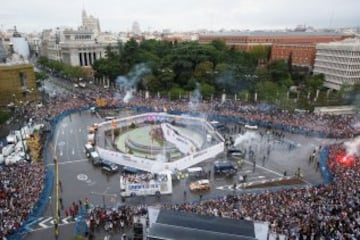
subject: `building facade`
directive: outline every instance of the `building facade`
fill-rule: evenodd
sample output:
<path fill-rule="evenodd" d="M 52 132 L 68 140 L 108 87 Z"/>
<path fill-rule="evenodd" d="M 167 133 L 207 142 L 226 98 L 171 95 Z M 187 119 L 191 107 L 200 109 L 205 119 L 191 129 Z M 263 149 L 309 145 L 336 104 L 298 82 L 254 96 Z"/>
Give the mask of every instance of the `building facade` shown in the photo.
<path fill-rule="evenodd" d="M 100 42 L 95 38 L 95 34 L 88 30 L 66 30 L 63 32 L 64 40 L 59 43 L 61 61 L 65 63 L 73 66 L 90 67 L 96 60 L 101 58 L 105 56 L 105 50 L 109 43 L 104 42 Z"/>
<path fill-rule="evenodd" d="M 344 85 L 352 85 L 356 83 L 360 83 L 360 39 L 348 39 L 338 42 L 324 43 L 316 45 L 316 54 L 314 68 L 314 74 L 319 74 L 321 73 L 325 75 L 325 79 L 324 86 L 328 88 L 338 90 Z"/>
<path fill-rule="evenodd" d="M 43 32 L 41 41 L 42 45 L 40 54 L 52 60 L 61 61 L 72 66 L 78 66 L 87 68 L 91 68 L 91 65 L 98 59 L 105 57 L 106 53 L 106 48 L 109 46 L 116 46 L 118 42 L 108 37 L 108 34 L 104 34 L 100 32 L 100 24 L 98 19 L 86 14 L 85 10 L 82 11 L 82 25 L 76 30 L 65 28 L 61 29 L 57 28 L 55 31 L 51 30 L 46 30 Z"/>
<path fill-rule="evenodd" d="M 37 98 L 37 91 L 35 75 L 34 70 L 34 65 L 23 62 L 19 62 L 11 63 L 0 64 L 0 105 L 5 106 L 10 103 L 17 105 L 25 104 L 27 101 L 36 100 Z"/>
<path fill-rule="evenodd" d="M 270 32 L 256 31 L 254 32 L 234 32 L 226 33 L 226 32 L 210 34 L 201 34 L 199 37 L 199 43 L 209 43 L 214 40 L 223 40 L 227 46 L 236 48 L 242 50 L 248 51 L 257 46 L 267 46 L 271 47 L 271 53 L 270 60 L 284 60 L 288 61 L 290 57 L 293 65 L 303 66 L 311 68 L 313 66 L 316 49 L 315 47 L 317 43 L 325 43 L 335 41 L 339 41 L 351 36 L 342 33 L 328 32 Z"/>

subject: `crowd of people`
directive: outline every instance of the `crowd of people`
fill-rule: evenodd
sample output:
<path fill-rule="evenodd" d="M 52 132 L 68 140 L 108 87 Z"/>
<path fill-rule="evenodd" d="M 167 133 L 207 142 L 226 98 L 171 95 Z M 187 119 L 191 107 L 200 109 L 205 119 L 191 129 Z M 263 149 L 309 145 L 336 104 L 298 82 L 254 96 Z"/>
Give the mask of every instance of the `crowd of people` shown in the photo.
<path fill-rule="evenodd" d="M 43 164 L 36 164 L 22 161 L 8 166 L 0 166 L 0 220 L 0 239 L 7 235 L 12 233 L 21 226 L 36 203 L 43 188 L 45 172 L 45 168 Z"/>
<path fill-rule="evenodd" d="M 328 163 L 330 170 L 334 177 L 334 181 L 326 185 L 312 186 L 287 190 L 275 191 L 277 192 L 266 191 L 262 193 L 253 193 L 230 196 L 194 203 L 185 203 L 165 207 L 177 211 L 190 212 L 205 215 L 224 217 L 257 221 L 268 222 L 271 230 L 276 233 L 282 234 L 292 239 L 360 239 L 360 158 L 353 155 L 351 164 L 344 165 L 342 161 L 339 161 L 339 156 L 346 156 L 346 152 L 343 145 L 334 145 L 330 147 Z"/>
<path fill-rule="evenodd" d="M 92 235 L 96 231 L 104 231 L 110 234 L 115 233 L 127 233 L 136 221 L 134 218 L 138 218 L 147 214 L 147 208 L 144 206 L 133 207 L 127 206 L 122 206 L 117 208 L 112 208 L 96 207 L 90 210 L 86 217 L 89 227 L 89 234 Z"/>
<path fill-rule="evenodd" d="M 103 99 L 106 107 L 130 106 L 131 107 L 146 107 L 158 111 L 170 111 L 193 112 L 203 113 L 206 115 L 218 115 L 237 118 L 245 122 L 252 122 L 259 123 L 279 129 L 291 131 L 301 128 L 306 133 L 316 132 L 330 137 L 345 138 L 354 136 L 359 133 L 351 126 L 359 120 L 356 116 L 352 115 L 315 114 L 310 112 L 295 112 L 282 110 L 276 107 L 264 104 L 251 104 L 233 100 L 228 100 L 224 103 L 219 100 L 208 101 L 196 99 L 196 101 L 192 98 L 184 98 L 170 101 L 168 98 L 158 97 L 157 96 L 146 98 L 141 93 L 136 94 L 128 101 L 124 102 L 124 97 L 126 93 L 112 87 L 105 89 L 99 87 L 95 89 L 93 88 L 78 89 L 74 92 L 63 92 L 47 98 L 47 106 L 40 107 L 35 103 L 31 103 L 27 108 L 26 113 L 28 117 L 40 121 L 44 119 L 50 119 L 67 109 L 75 109 L 84 106 L 97 106 L 99 99 Z"/>
<path fill-rule="evenodd" d="M 173 209 L 198 212 L 205 214 L 227 216 L 235 218 L 249 218 L 261 221 L 269 221 L 274 231 L 280 232 L 290 235 L 294 234 L 336 236 L 340 234 L 347 234 L 351 236 L 359 236 L 359 214 L 356 210 L 359 206 L 359 195 L 351 194 L 359 185 L 359 166 L 356 161 L 352 169 L 342 169 L 330 159 L 330 165 L 337 181 L 329 185 L 290 190 L 275 194 L 268 192 L 261 194 L 250 194 L 235 198 L 231 197 L 208 201 L 195 205 L 187 204 L 172 206 Z M 301 127 L 308 131 L 320 132 L 333 137 L 350 137 L 357 134 L 351 126 L 356 121 L 356 117 L 351 115 L 334 116 L 330 115 L 317 115 L 310 113 L 295 113 L 272 108 L 264 110 L 256 106 L 230 101 L 223 103 L 219 101 L 204 101 L 189 103 L 188 99 L 175 100 L 170 102 L 167 98 L 154 97 L 145 99 L 144 96 L 136 95 L 128 102 L 123 101 L 123 94 L 113 88 L 107 89 L 98 88 L 98 90 L 88 89 L 81 89 L 75 94 L 70 92 L 46 97 L 44 103 L 30 102 L 21 113 L 25 115 L 27 120 L 31 119 L 36 123 L 43 123 L 47 120 L 49 121 L 64 111 L 85 106 L 96 106 L 97 100 L 101 98 L 106 100 L 106 107 L 126 106 L 131 107 L 146 107 L 158 111 L 168 111 L 197 112 L 238 118 L 258 122 L 264 122 L 277 127 L 285 126 L 289 129 Z M 1 223 L 0 234 L 6 235 L 18 228 L 31 210 L 38 198 L 43 187 L 44 171 L 43 165 L 35 165 L 21 162 L 15 165 L 2 167 L 0 174 L 1 180 L 0 185 Z M 92 216 L 97 216 L 102 212 L 98 209 Z M 354 182 L 350 183 L 350 175 Z M 333 215 L 328 213 L 342 213 Z M 242 208 L 233 208 L 238 205 Z"/>

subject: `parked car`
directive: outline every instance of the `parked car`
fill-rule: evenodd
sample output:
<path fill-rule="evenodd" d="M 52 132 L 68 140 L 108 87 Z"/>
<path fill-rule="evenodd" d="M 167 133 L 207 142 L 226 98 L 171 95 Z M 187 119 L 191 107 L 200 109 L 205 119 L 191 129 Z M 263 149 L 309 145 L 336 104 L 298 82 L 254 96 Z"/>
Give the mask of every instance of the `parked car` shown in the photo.
<path fill-rule="evenodd" d="M 207 177 L 207 174 L 202 167 L 191 167 L 193 168 L 189 168 L 188 167 L 187 172 L 189 179 L 201 179 Z"/>
<path fill-rule="evenodd" d="M 216 161 L 214 164 L 214 173 L 220 175 L 222 175 L 223 174 L 228 176 L 236 174 L 237 170 L 237 168 L 232 162 L 226 161 Z"/>
<path fill-rule="evenodd" d="M 245 153 L 239 149 L 233 147 L 229 147 L 227 150 L 227 155 L 232 157 L 239 158 L 245 158 Z"/>
<path fill-rule="evenodd" d="M 90 157 L 90 153 L 95 151 L 95 149 L 93 145 L 89 143 L 87 143 L 84 145 L 85 151 L 85 153 L 88 158 Z"/>
<path fill-rule="evenodd" d="M 190 183 L 189 187 L 191 191 L 205 191 L 210 190 L 210 181 L 207 179 L 200 179 L 202 180 L 198 180 Z"/>
<path fill-rule="evenodd" d="M 114 173 L 118 171 L 119 169 L 118 165 L 110 161 L 106 160 L 102 160 L 100 165 L 103 171 L 109 173 Z"/>
<path fill-rule="evenodd" d="M 100 166 L 102 163 L 102 161 L 99 155 L 96 151 L 92 151 L 94 152 L 91 152 L 89 158 L 94 166 Z"/>

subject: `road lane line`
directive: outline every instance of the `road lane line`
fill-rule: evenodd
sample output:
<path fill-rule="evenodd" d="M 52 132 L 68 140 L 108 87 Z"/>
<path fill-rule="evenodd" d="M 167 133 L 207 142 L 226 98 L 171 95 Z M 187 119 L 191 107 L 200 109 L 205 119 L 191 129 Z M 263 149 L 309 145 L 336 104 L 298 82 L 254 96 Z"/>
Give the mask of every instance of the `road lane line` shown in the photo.
<path fill-rule="evenodd" d="M 76 159 L 78 160 L 63 161 L 58 163 L 59 165 L 63 165 L 68 164 L 75 163 L 88 161 L 88 159 Z M 46 166 L 53 166 L 54 164 L 55 163 L 51 163 Z"/>

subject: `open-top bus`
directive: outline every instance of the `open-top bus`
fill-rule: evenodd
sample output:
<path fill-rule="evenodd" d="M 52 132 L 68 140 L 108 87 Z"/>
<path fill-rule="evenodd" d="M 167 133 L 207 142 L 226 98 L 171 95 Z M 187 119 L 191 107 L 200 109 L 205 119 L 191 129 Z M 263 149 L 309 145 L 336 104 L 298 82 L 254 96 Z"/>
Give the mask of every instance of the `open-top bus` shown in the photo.
<path fill-rule="evenodd" d="M 128 175 L 124 175 L 120 176 L 120 195 L 123 197 L 129 197 L 150 195 L 154 195 L 158 196 L 166 194 L 172 194 L 172 180 L 170 171 L 164 173 L 152 174 Z"/>

